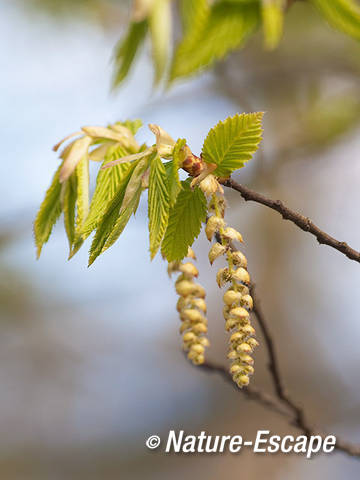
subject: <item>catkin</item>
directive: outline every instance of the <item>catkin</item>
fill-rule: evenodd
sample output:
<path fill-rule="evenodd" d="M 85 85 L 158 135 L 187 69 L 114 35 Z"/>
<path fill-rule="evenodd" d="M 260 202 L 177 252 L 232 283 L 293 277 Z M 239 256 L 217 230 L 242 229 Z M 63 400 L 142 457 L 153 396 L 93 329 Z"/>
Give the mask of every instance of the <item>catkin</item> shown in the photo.
<path fill-rule="evenodd" d="M 170 276 L 174 272 L 180 272 L 175 284 L 176 291 L 179 296 L 177 307 L 181 321 L 180 331 L 183 341 L 182 347 L 193 364 L 199 365 L 205 362 L 205 348 L 209 346 L 209 342 L 206 336 L 207 332 L 207 324 L 206 313 L 207 309 L 205 299 L 206 293 L 203 287 L 195 282 L 194 278 L 198 277 L 198 271 L 194 264 L 190 262 L 170 262 L 168 266 L 168 272 Z M 189 248 L 188 257 L 195 258 L 193 251 Z"/>
<path fill-rule="evenodd" d="M 208 218 L 205 230 L 210 242 L 215 235 L 217 242 L 213 244 L 209 252 L 209 260 L 211 264 L 220 256 L 226 255 L 228 266 L 219 270 L 216 277 L 219 288 L 231 283 L 223 297 L 224 304 L 223 313 L 226 331 L 231 332 L 228 356 L 230 363 L 230 372 L 234 381 L 239 387 L 248 386 L 249 378 L 254 372 L 252 353 L 258 342 L 254 337 L 255 331 L 250 322 L 250 311 L 253 306 L 253 300 L 249 292 L 250 276 L 247 270 L 247 260 L 244 254 L 240 251 L 235 250 L 232 242 L 243 242 L 241 234 L 233 228 L 225 225 L 224 216 L 226 204 L 223 197 L 214 194 L 209 203 L 209 211 L 212 215 Z"/>

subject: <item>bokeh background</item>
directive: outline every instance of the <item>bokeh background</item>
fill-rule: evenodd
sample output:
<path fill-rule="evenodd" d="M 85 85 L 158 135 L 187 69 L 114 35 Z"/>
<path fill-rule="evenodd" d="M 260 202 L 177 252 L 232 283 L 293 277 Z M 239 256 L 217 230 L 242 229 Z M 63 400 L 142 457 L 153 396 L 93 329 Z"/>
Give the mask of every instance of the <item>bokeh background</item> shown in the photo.
<path fill-rule="evenodd" d="M 195 153 L 200 151 L 205 134 L 217 121 L 239 111 L 266 110 L 264 143 L 253 161 L 237 176 L 242 182 L 308 215 L 323 229 L 359 249 L 360 153 L 360 45 L 331 30 L 304 1 L 294 5 L 287 16 L 284 38 L 278 51 L 264 54 L 260 34 L 243 51 L 232 55 L 212 72 L 179 85 L 166 93 L 153 91 L 149 46 L 140 58 L 130 77 L 116 95 L 109 94 L 112 49 L 128 20 L 127 2 L 103 0 L 3 0 L 0 5 L 1 73 L 0 80 L 2 167 L 0 179 L 0 477 L 5 480 L 180 479 L 186 477 L 213 480 L 230 475 L 234 478 L 305 479 L 359 478 L 359 461 L 338 452 L 309 460 L 293 455 L 255 455 L 244 450 L 240 455 L 175 456 L 145 449 L 144 441 L 151 433 L 165 437 L 170 429 L 184 429 L 189 433 L 240 434 L 253 440 L 258 429 L 269 429 L 277 434 L 297 433 L 283 418 L 249 401 L 220 378 L 189 366 L 181 353 L 173 285 L 160 258 L 149 263 L 145 202 L 141 203 L 136 220 L 132 220 L 120 240 L 88 269 L 86 247 L 69 263 L 66 259 L 67 242 L 60 222 L 40 261 L 36 261 L 32 235 L 32 221 L 58 161 L 50 148 L 59 138 L 85 124 L 104 124 L 128 118 L 138 118 L 164 126 L 175 138 L 184 136 Z M 265 207 L 244 202 L 234 192 L 227 192 L 230 206 L 227 219 L 245 236 L 245 250 L 263 307 L 274 336 L 284 378 L 291 395 L 304 406 L 309 420 L 321 429 L 360 443 L 359 340 L 360 336 L 359 267 L 339 253 L 322 245 Z M 211 348 L 208 358 L 225 363 L 227 338 L 221 315 L 221 294 L 215 284 L 216 267 L 211 269 L 207 261 L 208 242 L 201 236 L 195 246 L 199 261 L 200 281 L 208 290 Z M 271 390 L 263 347 L 257 348 L 254 386 Z M 150 133 L 143 127 L 139 137 L 150 141 Z"/>

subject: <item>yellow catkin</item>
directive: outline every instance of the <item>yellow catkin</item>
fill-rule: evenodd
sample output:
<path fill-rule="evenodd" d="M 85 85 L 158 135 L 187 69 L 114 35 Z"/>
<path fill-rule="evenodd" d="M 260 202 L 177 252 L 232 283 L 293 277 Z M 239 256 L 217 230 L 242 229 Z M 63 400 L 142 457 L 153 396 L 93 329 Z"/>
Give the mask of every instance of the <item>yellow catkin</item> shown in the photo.
<path fill-rule="evenodd" d="M 170 275 L 175 272 L 180 272 L 175 284 L 176 290 L 179 296 L 177 307 L 181 321 L 180 331 L 183 341 L 182 347 L 193 364 L 198 365 L 204 363 L 205 359 L 204 354 L 205 348 L 209 346 L 209 342 L 206 336 L 207 332 L 206 306 L 205 297 L 206 293 L 203 287 L 193 280 L 198 276 L 198 270 L 192 262 L 171 262 L 168 267 L 168 271 Z M 188 256 L 191 258 L 196 258 L 191 249 Z"/>
<path fill-rule="evenodd" d="M 227 284 L 231 284 L 223 295 L 224 305 L 223 314 L 225 321 L 225 328 L 230 333 L 228 357 L 230 361 L 230 372 L 235 383 L 240 387 L 248 386 L 250 380 L 249 377 L 254 373 L 252 353 L 258 343 L 254 337 L 255 331 L 250 322 L 250 311 L 253 306 L 253 300 L 249 292 L 250 276 L 247 270 L 247 259 L 242 252 L 235 249 L 234 244 L 243 241 L 241 234 L 233 228 L 226 225 L 224 218 L 226 204 L 223 197 L 215 194 L 211 198 L 209 205 L 210 216 L 206 227 L 206 233 L 209 241 L 215 236 L 217 242 L 210 248 L 209 259 L 212 264 L 220 255 L 226 255 L 228 266 L 219 270 L 217 274 L 217 282 L 220 288 Z"/>

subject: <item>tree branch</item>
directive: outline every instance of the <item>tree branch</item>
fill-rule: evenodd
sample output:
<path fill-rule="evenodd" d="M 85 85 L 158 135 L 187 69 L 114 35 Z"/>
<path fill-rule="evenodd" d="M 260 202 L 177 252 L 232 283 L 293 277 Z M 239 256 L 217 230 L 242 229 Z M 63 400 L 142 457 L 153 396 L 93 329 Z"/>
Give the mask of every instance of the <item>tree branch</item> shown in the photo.
<path fill-rule="evenodd" d="M 249 386 L 245 388 L 240 390 L 233 380 L 231 375 L 228 370 L 225 366 L 208 361 L 207 360 L 204 364 L 200 365 L 202 369 L 210 373 L 216 373 L 223 377 L 223 379 L 229 383 L 235 390 L 243 394 L 248 398 L 255 401 L 268 408 L 284 416 L 288 416 L 291 421 L 291 412 L 275 397 L 253 386 Z"/>
<path fill-rule="evenodd" d="M 210 373 L 217 373 L 234 388 L 248 398 L 277 413 L 288 418 L 289 422 L 301 431 L 308 437 L 314 435 L 320 435 L 323 439 L 327 435 L 320 432 L 313 426 L 307 422 L 304 411 L 296 402 L 291 399 L 285 387 L 281 374 L 277 355 L 274 342 L 272 336 L 255 290 L 255 284 L 253 283 L 250 288 L 253 301 L 253 312 L 256 318 L 262 333 L 269 359 L 268 368 L 275 390 L 276 396 L 273 396 L 253 386 L 250 386 L 240 389 L 234 382 L 231 375 L 226 367 L 207 361 L 199 367 Z M 351 456 L 360 457 L 360 446 L 346 442 L 336 437 L 335 449 L 343 452 Z M 215 235 L 217 241 L 222 241 L 217 231 Z M 231 243 L 229 248 L 234 249 Z"/>
<path fill-rule="evenodd" d="M 285 388 L 281 375 L 274 342 L 261 307 L 260 302 L 255 291 L 255 285 L 251 284 L 251 293 L 253 300 L 253 312 L 256 317 L 263 335 L 269 358 L 268 369 L 272 378 L 277 397 L 280 400 L 289 407 L 293 415 L 293 419 L 292 423 L 298 428 L 307 436 L 316 435 L 320 435 L 324 438 L 324 434 L 316 431 L 314 427 L 307 423 L 304 411 L 297 403 L 292 400 Z M 344 452 L 352 456 L 360 457 L 360 446 L 349 443 L 337 438 L 335 448 Z"/>
<path fill-rule="evenodd" d="M 276 211 L 282 215 L 283 219 L 290 221 L 306 232 L 310 233 L 316 237 L 319 243 L 327 245 L 337 250 L 348 257 L 350 259 L 360 263 L 360 253 L 352 248 L 345 242 L 338 241 L 315 225 L 310 219 L 288 208 L 279 200 L 273 200 L 238 183 L 231 179 L 229 179 L 222 182 L 223 185 L 239 192 L 245 201 L 252 201 L 266 206 Z"/>
<path fill-rule="evenodd" d="M 283 416 L 288 418 L 289 422 L 303 432 L 306 436 L 319 435 L 324 439 L 327 435 L 318 431 L 314 428 L 305 423 L 302 410 L 300 409 L 302 416 L 301 415 L 302 420 L 300 421 L 289 412 L 289 410 L 285 409 L 282 402 L 278 398 L 264 392 L 256 387 L 250 386 L 240 389 L 234 382 L 231 375 L 228 371 L 226 367 L 207 361 L 205 363 L 195 368 L 201 368 L 206 372 L 219 374 L 224 380 L 230 384 L 240 393 L 246 396 L 249 400 L 253 400 L 259 404 L 276 412 Z M 360 446 L 352 444 L 336 437 L 335 449 L 343 452 L 351 456 L 360 457 Z"/>

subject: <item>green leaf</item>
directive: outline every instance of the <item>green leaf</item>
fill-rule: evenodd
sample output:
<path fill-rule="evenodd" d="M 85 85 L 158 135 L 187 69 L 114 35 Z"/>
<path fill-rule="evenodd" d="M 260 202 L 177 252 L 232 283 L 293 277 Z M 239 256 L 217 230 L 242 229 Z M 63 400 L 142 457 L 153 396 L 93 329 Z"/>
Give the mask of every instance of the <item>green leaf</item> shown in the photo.
<path fill-rule="evenodd" d="M 75 236 L 74 243 L 70 252 L 68 259 L 69 260 L 78 252 L 82 245 L 83 245 L 84 241 L 81 237 L 77 236 Z"/>
<path fill-rule="evenodd" d="M 90 205 L 90 211 L 80 231 L 81 237 L 85 240 L 97 226 L 103 215 L 103 212 L 106 211 L 110 201 L 112 200 L 123 180 L 127 176 L 129 168 L 129 163 L 125 163 L 123 164 L 118 164 L 103 170 L 99 170 L 97 177 L 95 190 Z M 117 158 L 127 155 L 128 153 L 124 148 L 117 146 L 117 148 L 110 147 L 102 166 Z"/>
<path fill-rule="evenodd" d="M 89 160 L 95 162 L 103 162 L 106 155 L 110 147 L 116 145 L 116 141 L 106 140 L 101 141 L 103 142 L 99 141 L 100 145 L 96 146 L 90 153 L 89 151 Z"/>
<path fill-rule="evenodd" d="M 62 185 L 61 199 L 62 209 L 64 216 L 64 224 L 69 244 L 70 254 L 74 243 L 75 237 L 75 211 L 77 196 L 77 178 L 74 172 Z"/>
<path fill-rule="evenodd" d="M 141 194 L 143 190 L 139 184 L 139 187 L 131 198 L 126 208 L 122 208 L 120 211 L 119 216 L 115 224 L 113 229 L 108 238 L 101 252 L 102 253 L 112 246 L 120 236 L 127 224 L 131 216 L 137 209 L 140 199 Z"/>
<path fill-rule="evenodd" d="M 183 160 L 181 149 L 185 146 L 187 140 L 183 139 L 178 139 L 174 147 L 172 162 L 168 162 L 168 165 L 166 171 L 168 179 L 169 192 L 169 196 L 170 206 L 173 206 L 182 187 L 179 178 L 179 167 Z"/>
<path fill-rule="evenodd" d="M 143 177 L 147 169 L 148 169 L 151 158 L 147 157 L 139 161 L 131 177 L 127 186 L 119 214 L 119 216 L 103 248 L 102 253 L 115 243 L 123 231 L 133 212 L 135 215 L 139 203 L 141 194 L 144 190 L 143 183 Z"/>
<path fill-rule="evenodd" d="M 123 200 L 127 186 L 137 164 L 137 162 L 133 162 L 132 164 L 125 164 L 128 168 L 126 173 L 122 179 L 117 191 L 113 198 L 104 212 L 101 219 L 98 224 L 95 235 L 90 248 L 89 267 L 93 262 L 99 256 L 105 243 L 113 228 L 119 215 L 119 213 Z"/>
<path fill-rule="evenodd" d="M 148 197 L 149 234 L 150 244 L 150 251 L 151 259 L 154 258 L 159 248 L 168 224 L 169 214 L 169 195 L 165 168 L 159 156 L 156 156 L 151 162 L 150 171 Z"/>
<path fill-rule="evenodd" d="M 260 17 L 259 6 L 254 3 L 217 3 L 210 9 L 208 2 L 201 1 L 202 8 L 198 7 L 198 12 L 196 18 L 194 18 L 192 27 L 183 37 L 176 50 L 171 67 L 170 80 L 191 75 L 195 73 L 199 70 L 209 66 L 216 60 L 224 58 L 229 52 L 244 45 L 248 37 L 256 28 L 259 22 Z"/>
<path fill-rule="evenodd" d="M 296 136 L 296 141 L 303 145 L 305 144 L 310 151 L 319 148 L 323 148 L 330 145 L 340 137 L 354 128 L 359 124 L 360 116 L 360 95 L 354 95 L 354 91 L 350 90 L 336 95 L 321 97 L 308 108 L 304 111 L 303 115 L 299 118 L 301 127 L 301 133 Z"/>
<path fill-rule="evenodd" d="M 155 83 L 159 82 L 163 76 L 165 71 L 170 51 L 171 37 L 171 5 L 170 0 L 154 0 L 149 17 L 149 22 L 152 45 L 152 51 L 155 69 Z"/>
<path fill-rule="evenodd" d="M 195 238 L 199 235 L 201 228 L 201 224 L 206 218 L 207 205 L 205 195 L 198 187 L 191 191 L 190 184 L 191 179 L 181 182 L 183 187 L 178 196 L 175 206 L 171 210 L 168 225 L 162 245 L 162 253 L 168 261 L 181 260 L 187 255 L 188 247 L 192 245 Z"/>
<path fill-rule="evenodd" d="M 285 4 L 283 0 L 262 0 L 262 14 L 263 24 L 265 39 L 265 45 L 267 49 L 271 50 L 277 47 L 281 39 L 283 31 L 284 11 Z"/>
<path fill-rule="evenodd" d="M 143 124 L 141 120 L 140 119 L 136 119 L 134 120 L 126 120 L 122 122 L 117 122 L 126 127 L 131 131 L 134 136 L 140 128 L 141 128 Z"/>
<path fill-rule="evenodd" d="M 331 26 L 360 41 L 360 6 L 355 0 L 310 0 L 325 18 Z"/>
<path fill-rule="evenodd" d="M 64 150 L 60 156 L 64 159 L 63 165 L 61 169 L 59 178 L 61 183 L 68 179 L 73 172 L 76 168 L 76 167 L 83 157 L 88 157 L 88 150 L 92 143 L 93 139 L 86 135 L 70 143 Z"/>
<path fill-rule="evenodd" d="M 210 10 L 208 4 L 208 0 L 180 0 L 180 11 L 182 22 L 184 32 L 189 32 L 193 28 L 197 26 L 201 25 L 201 22 L 204 18 L 204 14 L 207 16 Z"/>
<path fill-rule="evenodd" d="M 133 174 L 126 188 L 125 194 L 121 208 L 124 209 L 131 203 L 132 197 L 136 194 L 138 190 L 143 188 L 143 178 L 146 171 L 149 167 L 150 161 L 153 158 L 154 154 L 150 154 L 150 155 L 141 159 L 136 166 Z"/>
<path fill-rule="evenodd" d="M 144 41 L 148 28 L 148 24 L 147 19 L 139 22 L 132 22 L 125 37 L 119 42 L 115 50 L 115 68 L 113 80 L 113 87 L 117 87 L 126 77 L 135 58 L 137 52 L 139 48 Z"/>
<path fill-rule="evenodd" d="M 80 232 L 83 225 L 88 215 L 89 211 L 89 161 L 87 156 L 84 156 L 77 165 L 75 170 L 77 181 L 77 204 L 76 227 L 76 235 Z"/>
<path fill-rule="evenodd" d="M 138 203 L 138 195 L 142 188 L 141 184 L 142 176 L 148 165 L 149 161 L 148 157 L 134 162 L 128 165 L 128 170 L 124 176 L 115 195 L 109 204 L 102 218 L 99 223 L 90 249 L 89 266 L 94 262 L 96 258 L 112 244 L 119 236 L 123 229 L 121 223 L 125 218 L 124 214 L 121 220 L 119 220 L 123 211 L 130 208 L 130 214 L 127 220 L 131 217 L 131 208 L 135 209 Z M 117 231 L 119 232 L 116 238 Z"/>
<path fill-rule="evenodd" d="M 61 185 L 59 181 L 59 176 L 62 165 L 61 163 L 54 176 L 52 182 L 46 193 L 45 197 L 41 205 L 34 222 L 34 232 L 35 242 L 37 249 L 37 258 L 39 258 L 41 253 L 42 247 L 48 240 L 51 234 L 53 227 L 55 224 L 61 213 Z"/>
<path fill-rule="evenodd" d="M 202 153 L 203 159 L 208 163 L 213 163 L 218 165 L 213 174 L 220 177 L 226 177 L 230 175 L 232 171 L 242 168 L 247 161 L 250 160 L 257 149 L 261 140 L 262 129 L 261 125 L 263 112 L 238 114 L 232 117 L 228 117 L 224 122 L 220 122 L 213 128 L 209 132 L 204 142 Z"/>

